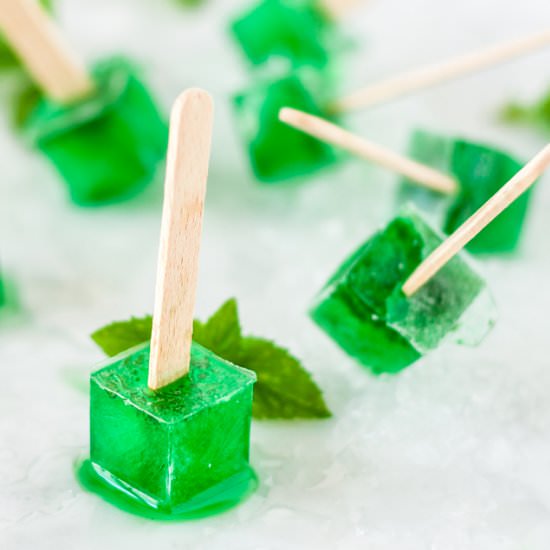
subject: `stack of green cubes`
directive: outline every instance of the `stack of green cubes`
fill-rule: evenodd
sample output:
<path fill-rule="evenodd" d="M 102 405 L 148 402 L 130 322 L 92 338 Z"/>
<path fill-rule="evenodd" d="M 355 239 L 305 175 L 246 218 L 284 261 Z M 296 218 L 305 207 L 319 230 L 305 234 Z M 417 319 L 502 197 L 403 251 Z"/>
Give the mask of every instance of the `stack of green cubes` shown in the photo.
<path fill-rule="evenodd" d="M 400 191 L 400 201 L 412 201 L 434 217 L 434 221 L 446 234 L 450 234 L 476 211 L 523 167 L 524 163 L 503 152 L 487 146 L 462 139 L 449 138 L 423 131 L 417 131 L 413 134 L 410 144 L 410 155 L 418 161 L 454 176 L 459 183 L 459 191 L 456 196 L 449 197 L 424 189 L 407 180 L 403 181 Z M 509 253 L 516 250 L 520 241 L 531 196 L 531 189 L 518 199 L 470 242 L 467 247 L 468 251 L 477 254 Z"/>
<path fill-rule="evenodd" d="M 333 74 L 335 61 L 346 45 L 335 24 L 323 10 L 319 3 L 301 0 L 261 0 L 258 4 L 232 24 L 231 31 L 254 70 L 254 84 L 234 96 L 234 109 L 247 147 L 253 173 L 260 182 L 276 183 L 306 176 L 332 164 L 339 158 L 333 148 L 278 121 L 279 110 L 284 107 L 292 107 L 326 118 L 331 118 L 325 107 L 325 102 L 335 96 Z"/>
<path fill-rule="evenodd" d="M 470 266 L 463 255 L 456 256 L 420 290 L 408 299 L 402 292 L 401 287 L 412 272 L 442 241 L 442 237 L 427 224 L 417 212 L 409 208 L 389 223 L 387 227 L 370 238 L 346 260 L 329 280 L 317 297 L 311 310 L 312 319 L 349 354 L 375 374 L 397 372 L 410 365 L 448 338 L 465 345 L 475 345 L 484 337 L 494 323 L 494 309 L 492 300 L 485 283 Z"/>
<path fill-rule="evenodd" d="M 91 375 L 91 457 L 80 469 L 80 479 L 86 487 L 99 493 L 106 499 L 134 513 L 158 519 L 183 519 L 207 515 L 235 505 L 248 495 L 257 486 L 257 478 L 249 463 L 249 447 L 253 389 L 255 374 L 225 361 L 197 344 L 192 344 L 190 374 L 162 389 L 154 392 L 147 387 L 148 366 L 150 349 L 147 343 L 111 359 L 109 364 Z"/>

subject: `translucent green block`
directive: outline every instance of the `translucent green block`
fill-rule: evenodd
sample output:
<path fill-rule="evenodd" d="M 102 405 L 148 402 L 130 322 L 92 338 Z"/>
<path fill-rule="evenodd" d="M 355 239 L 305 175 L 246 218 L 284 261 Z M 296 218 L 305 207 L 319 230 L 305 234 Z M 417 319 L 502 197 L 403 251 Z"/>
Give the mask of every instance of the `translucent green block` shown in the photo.
<path fill-rule="evenodd" d="M 262 83 L 234 97 L 235 110 L 247 144 L 252 169 L 258 180 L 265 182 L 274 183 L 310 174 L 328 166 L 336 161 L 337 155 L 332 147 L 297 130 L 279 121 L 278 116 L 281 107 L 292 107 L 319 116 L 326 116 L 317 104 L 312 95 L 304 85 L 300 78 L 295 75 L 267 83 Z"/>
<path fill-rule="evenodd" d="M 329 62 L 331 50 L 336 50 L 340 41 L 335 26 L 316 2 L 300 0 L 263 0 L 233 23 L 231 27 L 232 32 L 247 58 L 255 65 L 260 65 L 274 58 L 281 58 L 288 61 L 296 67 L 305 65 L 323 69 Z"/>
<path fill-rule="evenodd" d="M 410 155 L 421 162 L 453 175 L 460 183 L 460 191 L 456 197 L 447 197 L 424 189 L 407 180 L 403 182 L 400 194 L 402 200 L 413 201 L 435 217 L 436 223 L 442 227 L 445 233 L 450 234 L 468 218 L 522 168 L 524 164 L 506 154 L 488 147 L 463 140 L 447 138 L 417 130 L 412 137 L 410 147 Z M 514 251 L 519 243 L 531 194 L 529 190 L 499 216 L 468 245 L 468 250 L 473 253 L 505 253 Z"/>
<path fill-rule="evenodd" d="M 93 205 L 118 201 L 133 196 L 152 181 L 159 163 L 164 159 L 167 143 L 167 125 L 147 89 L 138 79 L 131 65 L 123 59 L 111 59 L 97 65 L 93 72 L 97 85 L 97 92 L 92 96 L 69 106 L 62 106 L 43 99 L 29 116 L 26 125 L 26 130 L 39 148 L 53 163 L 68 185 L 71 198 L 77 203 L 83 205 Z"/>
<path fill-rule="evenodd" d="M 476 345 L 494 324 L 494 310 L 492 300 L 484 282 L 469 266 L 462 256 L 456 256 L 427 284 L 409 299 L 402 294 L 401 288 L 406 279 L 421 262 L 443 239 L 416 213 L 409 209 L 393 220 L 387 227 L 370 238 L 344 262 L 318 295 L 311 310 L 312 319 L 349 354 L 377 374 L 397 372 L 411 364 L 448 338 L 467 345 Z"/>
<path fill-rule="evenodd" d="M 156 393 L 147 388 L 149 349 L 148 343 L 118 356 L 106 367 L 91 375 L 91 454 L 87 469 L 95 474 L 95 480 L 87 486 L 102 487 L 100 491 L 108 500 L 125 503 L 125 508 L 142 514 L 160 518 L 183 518 L 212 513 L 236 504 L 256 486 L 256 477 L 249 464 L 249 448 L 253 387 L 256 378 L 253 373 L 224 361 L 201 346 L 193 344 L 190 374 Z"/>

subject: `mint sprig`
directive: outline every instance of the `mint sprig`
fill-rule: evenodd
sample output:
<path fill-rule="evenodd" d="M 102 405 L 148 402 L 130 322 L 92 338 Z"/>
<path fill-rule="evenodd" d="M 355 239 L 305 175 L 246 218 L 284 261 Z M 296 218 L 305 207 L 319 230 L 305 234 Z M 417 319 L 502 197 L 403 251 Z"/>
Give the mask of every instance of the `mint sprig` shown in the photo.
<path fill-rule="evenodd" d="M 116 321 L 97 330 L 91 335 L 92 340 L 110 357 L 117 355 L 126 350 L 150 340 L 152 329 L 152 317 L 149 315 L 141 318 L 133 317 L 125 321 Z"/>
<path fill-rule="evenodd" d="M 550 91 L 546 95 L 533 104 L 529 105 L 523 105 L 516 103 L 511 103 L 507 105 L 502 109 L 500 114 L 503 121 L 513 124 L 521 124 L 530 126 L 541 129 L 547 132 L 550 132 Z"/>
<path fill-rule="evenodd" d="M 194 320 L 193 340 L 226 360 L 255 372 L 258 377 L 254 392 L 253 416 L 258 419 L 299 419 L 326 418 L 331 416 L 320 390 L 311 377 L 298 360 L 285 349 L 266 339 L 242 335 L 236 299 L 229 299 L 205 322 Z M 112 323 L 94 332 L 91 337 L 107 355 L 113 356 L 134 346 L 150 340 L 152 321 L 151 315 Z"/>

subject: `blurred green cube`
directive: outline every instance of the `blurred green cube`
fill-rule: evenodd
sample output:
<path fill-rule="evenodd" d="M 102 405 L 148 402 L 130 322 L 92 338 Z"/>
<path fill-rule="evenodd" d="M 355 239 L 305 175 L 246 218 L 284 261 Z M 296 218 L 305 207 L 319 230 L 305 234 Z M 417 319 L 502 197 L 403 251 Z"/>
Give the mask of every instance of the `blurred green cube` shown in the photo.
<path fill-rule="evenodd" d="M 422 188 L 407 180 L 403 180 L 400 191 L 400 201 L 412 201 L 425 211 L 430 212 L 445 233 L 450 234 L 477 210 L 523 167 L 523 163 L 507 154 L 490 147 L 461 139 L 448 138 L 422 131 L 416 131 L 412 137 L 409 150 L 410 156 L 423 163 L 454 176 L 460 184 L 459 194 L 453 197 L 447 197 Z M 507 253 L 515 251 L 519 244 L 526 217 L 531 194 L 530 189 L 502 213 L 471 241 L 467 247 L 468 251 L 478 254 Z"/>
<path fill-rule="evenodd" d="M 27 118 L 25 130 L 37 146 L 52 162 L 67 184 L 71 198 L 75 203 L 86 206 L 115 202 L 134 196 L 152 181 L 160 162 L 165 158 L 168 135 L 167 124 L 146 86 L 140 81 L 133 66 L 124 59 L 116 58 L 99 63 L 92 72 L 98 88 L 93 95 L 67 106 L 62 106 L 43 98 Z"/>
<path fill-rule="evenodd" d="M 281 108 L 290 107 L 305 111 L 316 116 L 326 116 L 312 94 L 298 75 L 294 74 L 278 79 L 260 82 L 234 97 L 234 106 L 241 132 L 247 145 L 252 171 L 260 182 L 275 183 L 312 174 L 334 163 L 338 159 L 335 150 L 330 146 L 279 121 L 278 115 Z"/>
<path fill-rule="evenodd" d="M 321 69 L 329 64 L 332 51 L 338 49 L 339 38 L 336 27 L 317 2 L 309 0 L 262 0 L 231 24 L 231 30 L 247 59 L 254 65 L 261 65 L 273 59 L 283 59 L 294 67 L 309 66 Z"/>

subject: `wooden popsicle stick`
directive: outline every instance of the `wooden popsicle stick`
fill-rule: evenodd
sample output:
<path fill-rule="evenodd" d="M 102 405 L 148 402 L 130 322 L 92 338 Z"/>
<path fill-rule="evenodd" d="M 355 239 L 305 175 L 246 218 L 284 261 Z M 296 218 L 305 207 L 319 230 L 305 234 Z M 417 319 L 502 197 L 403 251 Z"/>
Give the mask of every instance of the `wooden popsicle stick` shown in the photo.
<path fill-rule="evenodd" d="M 199 89 L 189 89 L 180 95 L 172 108 L 165 183 L 165 191 L 162 218 L 149 368 L 148 386 L 153 390 L 161 388 L 186 375 L 189 370 L 195 300 L 197 282 L 202 222 L 210 153 L 213 118 L 213 104 L 209 93 Z"/>
<path fill-rule="evenodd" d="M 449 261 L 492 221 L 526 191 L 550 165 L 550 143 L 543 149 L 480 208 L 458 228 L 421 263 L 405 282 L 402 288 L 403 293 L 407 296 L 411 296 L 432 278 Z"/>
<path fill-rule="evenodd" d="M 94 84 L 82 61 L 75 57 L 70 49 L 64 42 L 57 28 L 42 6 L 35 0 L 0 0 L 0 28 L 36 83 L 48 97 L 64 105 L 89 94 L 94 90 Z"/>
<path fill-rule="evenodd" d="M 512 59 L 541 48 L 550 45 L 550 29 L 542 32 L 509 42 L 493 46 L 483 50 L 457 57 L 446 62 L 428 66 L 408 72 L 368 86 L 333 102 L 330 106 L 331 111 L 339 113 L 348 112 L 370 107 L 383 102 L 389 101 L 404 95 L 457 78 Z"/>
<path fill-rule="evenodd" d="M 358 2 L 360 0 L 318 0 L 322 10 L 333 20 L 336 21 L 343 18 Z"/>
<path fill-rule="evenodd" d="M 453 178 L 446 174 L 431 168 L 364 139 L 322 118 L 292 108 L 286 107 L 279 110 L 279 120 L 305 133 L 323 141 L 339 147 L 356 155 L 400 174 L 419 184 L 432 190 L 446 194 L 454 194 L 458 189 L 458 184 Z"/>

